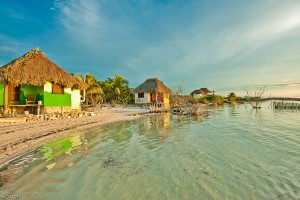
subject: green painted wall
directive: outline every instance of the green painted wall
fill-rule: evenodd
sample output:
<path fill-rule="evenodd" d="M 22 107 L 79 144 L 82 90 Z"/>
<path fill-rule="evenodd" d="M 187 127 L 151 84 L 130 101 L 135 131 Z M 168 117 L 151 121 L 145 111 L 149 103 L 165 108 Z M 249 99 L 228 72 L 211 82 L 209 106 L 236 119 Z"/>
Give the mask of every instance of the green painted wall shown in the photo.
<path fill-rule="evenodd" d="M 44 92 L 44 103 L 43 101 L 44 106 L 71 106 L 71 94 L 70 94 L 66 92 L 63 94 L 53 94 L 50 92 Z"/>
<path fill-rule="evenodd" d="M 0 106 L 4 106 L 4 85 L 2 84 L 0 84 Z"/>
<path fill-rule="evenodd" d="M 21 88 L 20 104 L 25 105 L 26 103 L 25 99 L 27 94 L 34 94 L 35 104 L 37 104 L 39 100 L 40 101 L 44 102 L 44 95 L 43 97 L 44 91 L 44 86 L 38 86 L 26 85 L 22 85 Z"/>

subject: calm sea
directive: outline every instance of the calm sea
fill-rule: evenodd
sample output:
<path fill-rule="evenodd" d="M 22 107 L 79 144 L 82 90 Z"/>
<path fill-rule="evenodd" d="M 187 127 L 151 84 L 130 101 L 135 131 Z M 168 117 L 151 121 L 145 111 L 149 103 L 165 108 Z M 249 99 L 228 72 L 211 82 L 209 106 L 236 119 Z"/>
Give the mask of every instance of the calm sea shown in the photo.
<path fill-rule="evenodd" d="M 120 123 L 108 126 L 103 129 L 90 130 L 82 133 L 76 132 L 50 142 L 11 165 L 8 170 L 14 174 L 13 180 L 0 189 L 2 195 L 18 195 L 20 199 L 73 199 L 129 199 L 244 199 L 268 199 L 272 200 L 287 199 L 300 199 L 300 110 L 278 110 L 268 109 L 266 104 L 261 110 L 256 111 L 245 105 L 231 105 L 204 110 L 201 116 L 195 117 L 174 116 L 169 114 L 154 116 L 147 116 L 135 121 Z"/>

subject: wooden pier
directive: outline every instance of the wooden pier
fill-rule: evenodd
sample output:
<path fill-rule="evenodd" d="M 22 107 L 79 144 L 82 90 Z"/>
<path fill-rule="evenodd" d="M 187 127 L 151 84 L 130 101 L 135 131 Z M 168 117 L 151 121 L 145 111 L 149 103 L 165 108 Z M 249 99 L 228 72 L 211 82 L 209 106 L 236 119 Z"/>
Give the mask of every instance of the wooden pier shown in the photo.
<path fill-rule="evenodd" d="M 275 109 L 300 109 L 300 103 L 295 103 L 285 102 L 281 101 L 283 102 L 274 102 L 272 103 L 272 107 Z"/>
<path fill-rule="evenodd" d="M 260 100 L 265 101 L 273 100 L 278 101 L 300 101 L 300 98 L 294 98 L 290 97 L 292 98 L 286 97 L 272 97 L 268 98 L 263 98 Z"/>

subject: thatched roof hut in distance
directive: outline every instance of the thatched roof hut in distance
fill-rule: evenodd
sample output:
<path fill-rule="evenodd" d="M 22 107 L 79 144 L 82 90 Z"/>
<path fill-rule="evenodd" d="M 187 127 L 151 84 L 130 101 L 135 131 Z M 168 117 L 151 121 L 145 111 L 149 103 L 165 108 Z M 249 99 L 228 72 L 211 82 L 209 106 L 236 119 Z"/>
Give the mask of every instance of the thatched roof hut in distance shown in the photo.
<path fill-rule="evenodd" d="M 213 95 L 215 91 L 212 91 L 207 88 L 201 88 L 196 90 L 195 90 L 191 93 L 192 97 L 196 98 L 200 98 L 201 97 Z"/>
<path fill-rule="evenodd" d="M 43 52 L 37 49 L 33 49 L 24 55 L 12 61 L 0 68 L 0 82 L 5 84 L 10 83 L 16 86 L 19 85 L 26 84 L 36 86 L 42 86 L 48 81 L 70 88 L 87 89 L 87 84 L 77 79 L 73 76 L 61 68 L 45 56 Z"/>
<path fill-rule="evenodd" d="M 157 78 L 150 78 L 136 88 L 134 89 L 134 93 L 171 93 L 171 90 L 166 86 Z"/>
<path fill-rule="evenodd" d="M 135 97 L 135 103 L 138 104 L 149 104 L 162 105 L 164 108 L 169 109 L 170 107 L 170 103 L 169 105 L 170 99 L 170 94 L 172 91 L 166 86 L 157 78 L 150 78 L 136 88 L 134 89 Z"/>

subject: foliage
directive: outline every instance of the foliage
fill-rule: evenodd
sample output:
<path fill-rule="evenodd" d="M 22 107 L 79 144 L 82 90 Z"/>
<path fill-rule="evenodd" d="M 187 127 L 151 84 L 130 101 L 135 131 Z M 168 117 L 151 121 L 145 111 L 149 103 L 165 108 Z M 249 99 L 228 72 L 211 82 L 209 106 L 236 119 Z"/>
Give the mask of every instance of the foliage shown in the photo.
<path fill-rule="evenodd" d="M 212 96 L 205 96 L 198 99 L 198 101 L 199 103 L 208 104 L 212 102 Z"/>
<path fill-rule="evenodd" d="M 115 73 L 113 78 L 108 78 L 107 80 L 103 81 L 99 81 L 98 83 L 103 89 L 104 96 L 104 101 L 108 103 L 121 103 L 125 105 L 129 103 L 133 103 L 134 102 L 133 95 L 130 88 L 128 87 L 128 83 L 129 83 L 125 78 L 116 74 Z"/>
<path fill-rule="evenodd" d="M 237 99 L 237 97 L 235 93 L 233 92 L 229 93 L 229 95 L 227 97 L 230 102 L 235 102 Z"/>
<path fill-rule="evenodd" d="M 217 95 L 213 95 L 209 96 L 206 96 L 198 99 L 199 104 L 200 103 L 209 104 L 211 103 L 216 104 L 223 104 L 224 102 L 224 97 Z"/>
<path fill-rule="evenodd" d="M 170 94 L 170 103 L 171 107 L 175 107 L 179 106 L 180 107 L 192 104 L 194 104 L 198 103 L 196 99 L 195 99 L 190 95 L 183 95 L 183 88 L 180 84 L 173 90 L 174 92 Z"/>
<path fill-rule="evenodd" d="M 212 103 L 216 104 L 220 104 L 219 105 L 224 103 L 224 97 L 217 95 L 213 95 L 212 98 Z"/>
<path fill-rule="evenodd" d="M 97 80 L 95 76 L 90 74 L 86 74 L 85 77 L 85 81 L 82 75 L 76 75 L 75 77 L 82 81 L 83 81 L 88 84 L 88 89 L 87 87 L 85 95 L 86 103 L 89 104 L 90 104 L 94 106 L 99 104 L 100 106 L 103 102 L 103 91 L 99 84 L 98 84 Z"/>

